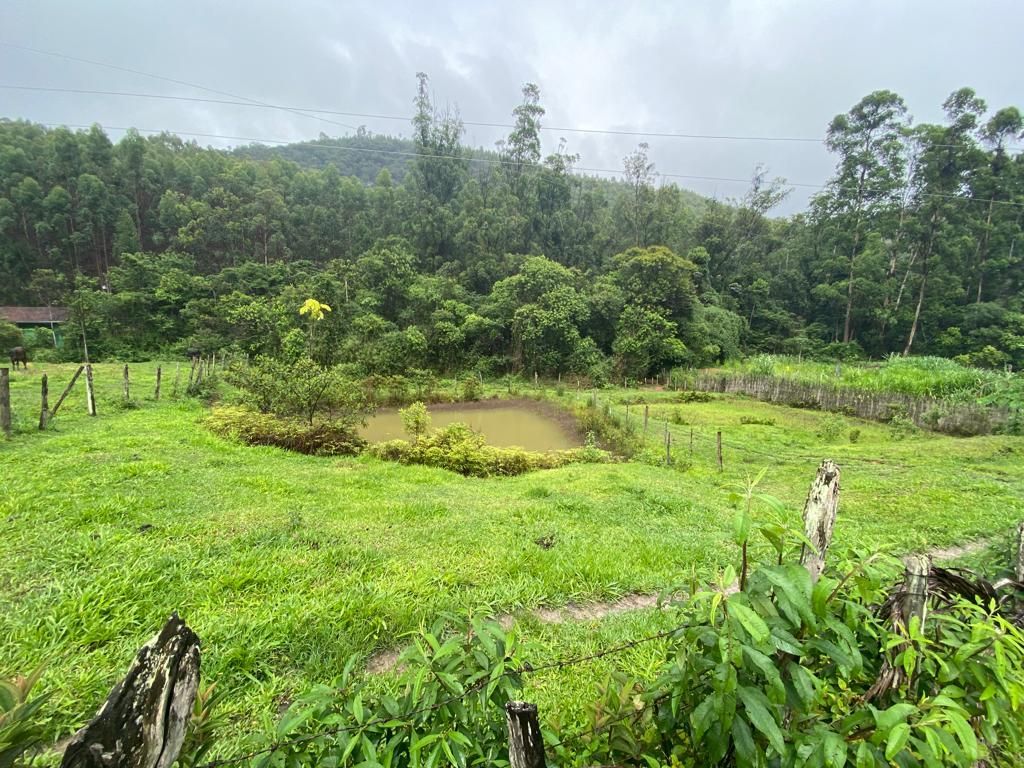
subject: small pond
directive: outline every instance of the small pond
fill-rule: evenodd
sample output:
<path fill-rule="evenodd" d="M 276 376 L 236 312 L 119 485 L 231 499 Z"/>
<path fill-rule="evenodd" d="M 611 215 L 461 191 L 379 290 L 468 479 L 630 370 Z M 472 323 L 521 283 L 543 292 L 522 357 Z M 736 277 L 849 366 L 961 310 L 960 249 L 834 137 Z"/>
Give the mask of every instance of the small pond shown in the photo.
<path fill-rule="evenodd" d="M 518 447 L 537 452 L 568 449 L 580 446 L 582 442 L 573 427 L 572 419 L 568 414 L 532 401 L 484 401 L 472 403 L 433 404 L 428 406 L 432 430 L 457 422 L 464 423 L 483 434 L 488 444 L 501 447 Z M 408 438 L 403 429 L 398 409 L 380 409 L 359 432 L 370 443 Z"/>

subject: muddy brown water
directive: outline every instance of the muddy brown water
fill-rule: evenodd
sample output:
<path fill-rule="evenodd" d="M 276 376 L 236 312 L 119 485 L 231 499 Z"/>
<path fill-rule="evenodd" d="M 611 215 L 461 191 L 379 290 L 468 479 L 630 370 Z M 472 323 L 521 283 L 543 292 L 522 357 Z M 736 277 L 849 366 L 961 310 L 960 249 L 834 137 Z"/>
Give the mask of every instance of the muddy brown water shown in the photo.
<path fill-rule="evenodd" d="M 471 403 L 434 404 L 428 406 L 432 430 L 457 422 L 464 423 L 483 434 L 488 444 L 501 447 L 517 447 L 538 452 L 569 449 L 582 445 L 582 441 L 574 428 L 568 414 L 558 413 L 532 401 L 484 401 Z M 397 439 L 409 439 L 403 429 L 398 409 L 388 409 L 378 411 L 359 432 L 369 443 Z"/>

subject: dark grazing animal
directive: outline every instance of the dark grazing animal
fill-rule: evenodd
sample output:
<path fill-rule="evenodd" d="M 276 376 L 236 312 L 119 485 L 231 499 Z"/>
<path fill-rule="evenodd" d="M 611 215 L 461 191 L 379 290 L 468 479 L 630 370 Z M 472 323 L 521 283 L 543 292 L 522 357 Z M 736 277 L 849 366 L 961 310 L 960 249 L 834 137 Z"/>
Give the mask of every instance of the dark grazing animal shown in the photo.
<path fill-rule="evenodd" d="M 201 350 L 195 347 L 186 349 L 186 355 L 191 361 L 195 362 L 201 358 Z"/>
<path fill-rule="evenodd" d="M 28 362 L 27 351 L 24 347 L 18 346 L 9 350 L 9 356 L 13 367 L 16 371 L 19 367 L 19 363 L 27 369 Z"/>

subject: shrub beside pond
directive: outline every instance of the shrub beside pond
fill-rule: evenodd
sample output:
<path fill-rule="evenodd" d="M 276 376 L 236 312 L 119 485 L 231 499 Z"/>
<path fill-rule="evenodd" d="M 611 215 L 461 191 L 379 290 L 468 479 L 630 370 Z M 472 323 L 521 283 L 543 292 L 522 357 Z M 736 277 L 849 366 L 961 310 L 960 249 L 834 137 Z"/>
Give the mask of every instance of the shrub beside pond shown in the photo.
<path fill-rule="evenodd" d="M 572 463 L 610 461 L 610 454 L 590 446 L 570 450 L 539 453 L 516 448 L 503 448 L 487 445 L 483 436 L 464 424 L 454 423 L 427 436 L 422 436 L 414 442 L 395 440 L 370 445 L 368 452 L 381 459 L 407 464 L 419 464 L 447 469 L 464 475 L 482 477 L 519 475 L 529 471 L 555 468 Z"/>
<path fill-rule="evenodd" d="M 366 443 L 355 431 L 351 425 L 328 421 L 321 421 L 311 424 L 303 420 L 282 417 L 239 406 L 222 406 L 213 409 L 205 421 L 208 428 L 220 436 L 239 440 L 250 445 L 275 446 L 310 455 L 356 455 L 365 448 Z"/>

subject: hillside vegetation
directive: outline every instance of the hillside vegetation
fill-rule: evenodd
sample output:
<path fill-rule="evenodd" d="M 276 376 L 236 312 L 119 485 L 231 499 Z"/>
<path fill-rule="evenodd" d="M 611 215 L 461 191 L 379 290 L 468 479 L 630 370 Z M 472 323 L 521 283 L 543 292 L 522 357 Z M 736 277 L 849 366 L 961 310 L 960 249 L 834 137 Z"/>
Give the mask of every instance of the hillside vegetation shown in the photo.
<path fill-rule="evenodd" d="M 311 295 L 334 309 L 319 329 L 322 362 L 354 364 L 364 375 L 419 368 L 449 371 L 571 373 L 600 382 L 623 376 L 643 378 L 677 365 L 709 365 L 758 351 L 830 358 L 930 352 L 989 368 L 1024 365 L 1024 316 L 1021 303 L 1024 160 L 1018 146 L 1023 121 L 1015 106 L 992 110 L 969 88 L 947 98 L 942 123 L 912 125 L 901 97 L 886 90 L 870 94 L 829 125 L 823 141 L 836 156 L 836 172 L 806 213 L 786 219 L 769 218 L 787 188 L 758 170 L 746 195 L 730 204 L 704 200 L 660 178 L 646 143 L 623 159 L 623 181 L 604 181 L 575 174 L 579 159 L 565 146 L 543 158 L 538 131 L 544 116 L 539 90 L 529 83 L 513 113 L 514 129 L 494 150 L 466 149 L 458 116 L 434 109 L 426 76 L 421 76 L 410 140 L 365 134 L 275 148 L 205 149 L 168 134 L 144 137 L 132 131 L 114 145 L 99 127 L 79 132 L 8 121 L 0 124 L 0 303 L 71 305 L 75 329 L 85 329 L 94 356 L 151 357 L 165 350 L 235 348 L 249 355 L 288 353 L 306 331 L 293 310 Z M 0 327 L 3 343 L 24 342 L 46 357 L 50 338 Z M 76 332 L 60 355 L 80 360 L 82 332 Z"/>

